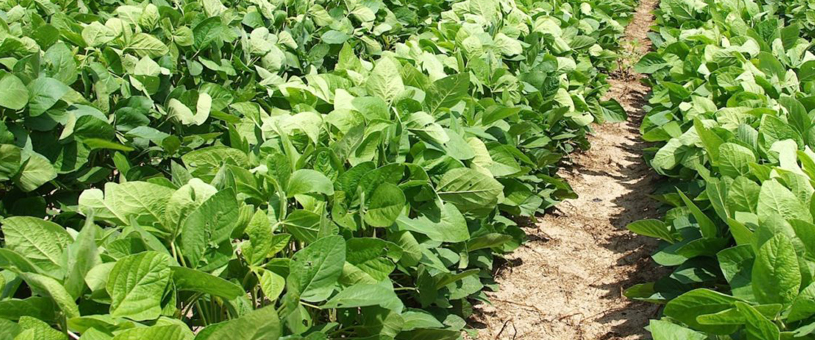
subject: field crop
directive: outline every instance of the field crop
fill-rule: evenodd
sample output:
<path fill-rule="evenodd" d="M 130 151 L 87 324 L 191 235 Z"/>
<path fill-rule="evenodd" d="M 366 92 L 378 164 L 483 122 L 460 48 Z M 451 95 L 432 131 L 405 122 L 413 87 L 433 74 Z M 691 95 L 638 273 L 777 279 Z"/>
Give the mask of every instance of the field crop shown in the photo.
<path fill-rule="evenodd" d="M 604 72 L 615 68 L 619 38 L 633 5 L 633 1 L 540 1 L 256 0 L 92 1 L 6 0 L 0 2 L 0 226 L 0 339 L 460 339 L 474 300 L 486 300 L 483 289 L 495 289 L 492 274 L 494 260 L 524 242 L 524 232 L 514 221 L 539 214 L 575 193 L 555 173 L 564 154 L 589 147 L 586 137 L 592 123 L 627 119 L 619 102 L 601 100 L 607 86 Z"/>
<path fill-rule="evenodd" d="M 652 259 L 663 266 L 674 267 L 673 273 L 655 282 L 634 286 L 626 292 L 632 298 L 665 304 L 662 319 L 651 321 L 650 330 L 656 339 L 812 339 L 815 292 L 813 281 L 815 265 L 813 185 L 815 181 L 815 127 L 812 119 L 815 108 L 815 57 L 812 53 L 812 8 L 803 1 L 705 1 L 662 0 L 657 29 L 651 36 L 657 50 L 645 56 L 636 67 L 639 72 L 650 74 L 654 92 L 641 131 L 646 140 L 659 143 L 648 156 L 651 166 L 662 175 L 676 179 L 668 185 L 673 188 L 658 197 L 671 206 L 664 220 L 643 220 L 628 226 L 634 232 L 661 239 L 661 246 Z"/>

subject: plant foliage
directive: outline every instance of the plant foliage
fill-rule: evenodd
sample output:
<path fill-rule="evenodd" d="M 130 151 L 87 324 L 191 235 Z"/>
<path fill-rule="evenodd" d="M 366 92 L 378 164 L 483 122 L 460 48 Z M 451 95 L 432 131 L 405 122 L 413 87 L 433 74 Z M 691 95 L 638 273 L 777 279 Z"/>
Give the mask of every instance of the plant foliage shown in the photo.
<path fill-rule="evenodd" d="M 493 259 L 523 243 L 524 234 L 512 218 L 534 216 L 574 193 L 555 173 L 561 156 L 585 146 L 590 123 L 625 119 L 619 104 L 600 100 L 606 86 L 601 70 L 613 67 L 618 40 L 631 8 L 631 1 L 535 1 L 259 0 L 97 1 L 1 0 L 0 5 L 0 182 L 3 243 L 0 252 L 0 339 L 80 337 L 84 339 L 353 339 L 459 339 L 473 299 L 485 299 L 482 290 L 495 288 L 491 278 Z"/>
<path fill-rule="evenodd" d="M 641 220 L 628 226 L 633 232 L 661 239 L 659 250 L 652 257 L 658 264 L 675 268 L 671 274 L 655 282 L 634 286 L 627 291 L 628 297 L 665 304 L 662 320 L 652 320 L 650 329 L 655 338 L 710 339 L 815 339 L 815 294 L 815 262 L 813 186 L 815 182 L 815 127 L 813 123 L 815 104 L 815 57 L 812 53 L 810 10 L 800 1 L 708 1 L 662 0 L 658 14 L 658 31 L 650 35 L 657 51 L 648 54 L 637 64 L 637 71 L 650 74 L 654 90 L 642 129 L 645 140 L 659 143 L 649 154 L 650 165 L 660 174 L 671 177 L 677 190 L 658 196 L 671 207 L 664 220 Z"/>

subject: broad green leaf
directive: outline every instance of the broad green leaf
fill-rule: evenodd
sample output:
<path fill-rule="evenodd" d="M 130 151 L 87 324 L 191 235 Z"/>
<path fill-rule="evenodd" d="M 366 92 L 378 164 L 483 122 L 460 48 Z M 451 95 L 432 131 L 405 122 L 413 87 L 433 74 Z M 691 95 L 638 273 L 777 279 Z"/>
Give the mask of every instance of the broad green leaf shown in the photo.
<path fill-rule="evenodd" d="M 651 334 L 655 340 L 703 340 L 708 339 L 706 335 L 676 324 L 667 321 L 651 320 L 649 325 Z"/>
<path fill-rule="evenodd" d="M 37 153 L 31 153 L 23 165 L 16 177 L 15 182 L 19 188 L 26 192 L 34 191 L 57 177 L 57 171 L 49 160 L 43 156 Z"/>
<path fill-rule="evenodd" d="M 626 228 L 638 234 L 661 239 L 671 243 L 676 242 L 668 226 L 660 220 L 641 220 L 629 224 Z"/>
<path fill-rule="evenodd" d="M 123 330 L 115 335 L 111 340 L 128 340 L 151 339 L 176 340 L 187 340 L 192 338 L 192 333 L 181 325 L 173 324 L 171 325 L 158 325 L 147 327 L 140 327 Z"/>
<path fill-rule="evenodd" d="M 59 310 L 55 310 L 55 305 L 53 300 L 49 297 L 37 297 L 35 296 L 24 299 L 9 299 L 0 301 L 0 319 L 15 320 L 19 320 L 22 316 L 27 316 L 39 319 L 48 322 L 55 320 Z"/>
<path fill-rule="evenodd" d="M 750 163 L 756 162 L 755 156 L 751 150 L 743 146 L 732 143 L 724 143 L 718 148 L 719 162 L 718 164 L 720 172 L 724 175 L 734 178 L 740 176 L 749 174 L 750 169 L 749 166 Z"/>
<path fill-rule="evenodd" d="M 0 106 L 15 110 L 19 110 L 28 105 L 29 93 L 25 86 L 19 78 L 11 74 L 5 74 L 0 80 L 0 88 L 4 89 L 0 95 Z"/>
<path fill-rule="evenodd" d="M 22 156 L 20 148 L 13 145 L 5 144 L 0 144 L 0 181 L 7 181 L 15 176 L 21 167 Z"/>
<path fill-rule="evenodd" d="M 145 33 L 136 33 L 131 39 L 129 44 L 126 48 L 126 50 L 134 51 L 138 55 L 143 57 L 146 56 L 152 58 L 157 58 L 165 55 L 169 52 L 169 48 L 162 42 L 152 35 Z"/>
<path fill-rule="evenodd" d="M 88 25 L 83 28 L 81 33 L 82 37 L 86 44 L 90 47 L 96 47 L 107 43 L 111 41 L 116 38 L 116 32 L 108 27 L 100 23 L 95 21 Z"/>
<path fill-rule="evenodd" d="M 350 37 L 343 32 L 333 30 L 323 33 L 321 36 L 322 41 L 329 44 L 334 44 L 339 45 L 345 43 Z"/>
<path fill-rule="evenodd" d="M 366 80 L 366 87 L 370 94 L 378 96 L 388 102 L 391 102 L 405 90 L 404 85 L 399 71 L 399 67 L 398 63 L 390 58 L 381 58 L 378 62 L 369 76 Z"/>
<path fill-rule="evenodd" d="M 720 267 L 725 278 L 730 285 L 732 296 L 750 301 L 755 300 L 752 285 L 752 273 L 755 257 L 751 245 L 740 245 L 717 252 L 717 258 Z"/>
<path fill-rule="evenodd" d="M 780 331 L 776 325 L 765 317 L 754 308 L 746 303 L 740 302 L 736 302 L 735 304 L 738 311 L 743 314 L 747 322 L 747 333 L 751 338 L 758 339 L 776 340 L 780 339 Z"/>
<path fill-rule="evenodd" d="M 279 319 L 274 306 L 269 306 L 249 312 L 238 318 L 209 326 L 203 329 L 195 338 L 196 340 L 217 339 L 251 340 L 277 340 L 281 335 L 282 331 Z"/>
<path fill-rule="evenodd" d="M 244 291 L 240 286 L 216 276 L 211 275 L 197 270 L 183 267 L 175 267 L 171 267 L 173 282 L 177 290 L 182 291 L 191 291 L 208 294 L 213 296 L 217 296 L 227 300 L 231 300 L 237 297 L 244 295 Z"/>
<path fill-rule="evenodd" d="M 415 219 L 412 219 L 405 215 L 399 216 L 396 222 L 400 229 L 420 233 L 426 235 L 434 241 L 455 243 L 469 240 L 470 236 L 466 220 L 460 211 L 452 204 L 445 204 L 441 209 L 438 215 L 422 215 Z"/>
<path fill-rule="evenodd" d="M 18 324 L 21 328 L 21 332 L 15 336 L 14 340 L 68 340 L 68 335 L 53 328 L 48 324 L 40 320 L 29 317 L 22 317 Z"/>
<path fill-rule="evenodd" d="M 405 195 L 399 187 L 390 183 L 383 183 L 377 187 L 370 198 L 364 216 L 365 222 L 370 225 L 377 227 L 387 227 L 393 224 L 399 216 L 404 208 L 406 201 Z"/>
<path fill-rule="evenodd" d="M 331 294 L 342 271 L 342 267 L 345 260 L 346 246 L 342 236 L 330 236 L 318 240 L 299 251 L 292 258 L 291 271 L 287 280 L 287 286 L 289 290 L 299 293 L 300 299 L 309 302 L 318 302 L 327 299 Z"/>
<path fill-rule="evenodd" d="M 171 258 L 167 255 L 155 252 L 145 252 L 125 257 L 116 262 L 109 275 L 106 286 L 106 290 L 111 297 L 110 314 L 115 317 L 125 317 L 135 320 L 150 320 L 158 318 L 161 312 L 161 300 L 164 292 L 168 285 L 172 274 L 169 265 Z"/>
<path fill-rule="evenodd" d="M 52 78 L 42 77 L 34 80 L 28 84 L 29 111 L 29 115 L 33 117 L 41 115 L 46 111 L 51 108 L 70 91 L 69 87 L 61 82 Z"/>
<path fill-rule="evenodd" d="M 760 217 L 764 217 L 776 214 L 791 219 L 793 218 L 811 222 L 812 218 L 810 211 L 790 190 L 776 180 L 769 180 L 762 184 L 758 200 L 757 213 Z"/>
<path fill-rule="evenodd" d="M 52 278 L 34 273 L 18 273 L 32 289 L 32 291 L 39 293 L 41 295 L 49 297 L 54 300 L 55 304 L 59 307 L 60 311 L 68 318 L 79 317 L 80 313 L 74 298 L 70 294 L 60 283 Z"/>
<path fill-rule="evenodd" d="M 648 74 L 654 73 L 662 69 L 666 68 L 671 65 L 666 61 L 657 53 L 652 52 L 643 56 L 638 62 L 635 66 L 634 70 L 639 73 Z"/>
<path fill-rule="evenodd" d="M 277 300 L 280 295 L 283 291 L 285 287 L 286 283 L 285 278 L 271 271 L 263 271 L 263 273 L 259 279 L 261 288 L 265 296 L 271 300 Z"/>
<path fill-rule="evenodd" d="M 790 305 L 798 294 L 802 280 L 797 257 L 793 245 L 785 235 L 779 234 L 764 243 L 757 252 L 752 272 L 753 291 L 759 303 L 780 303 L 786 305 Z"/>
<path fill-rule="evenodd" d="M 194 46 L 198 51 L 206 47 L 216 41 L 220 41 L 222 32 L 227 28 L 221 23 L 222 19 L 219 17 L 211 17 L 200 22 L 193 28 Z"/>
<path fill-rule="evenodd" d="M 93 219 L 89 218 L 82 229 L 76 237 L 75 241 L 67 246 L 67 261 L 65 267 L 67 271 L 64 283 L 67 291 L 75 298 L 79 298 L 85 289 L 85 277 L 91 269 L 102 262 L 96 242 L 96 232 L 97 226 L 93 224 Z"/>
<path fill-rule="evenodd" d="M 694 329 L 713 334 L 727 335 L 733 333 L 738 327 L 726 326 L 710 326 L 697 323 L 697 317 L 701 315 L 717 313 L 732 308 L 737 299 L 717 292 L 705 289 L 697 289 L 686 293 L 670 301 L 666 306 L 664 310 L 665 315 L 682 322 Z"/>
<path fill-rule="evenodd" d="M 209 117 L 212 104 L 212 100 L 211 96 L 205 93 L 200 93 L 198 99 L 195 114 L 185 105 L 176 99 L 170 99 L 168 106 L 170 115 L 175 117 L 180 120 L 183 125 L 201 125 L 206 122 Z"/>
<path fill-rule="evenodd" d="M 599 102 L 597 103 L 597 107 L 602 116 L 605 121 L 614 123 L 615 122 L 625 122 L 628 118 L 627 113 L 620 103 L 613 99 L 612 100 Z"/>
<path fill-rule="evenodd" d="M 8 249 L 20 254 L 50 275 L 60 279 L 67 268 L 63 268 L 66 250 L 73 241 L 71 237 L 62 226 L 34 217 L 21 217 L 17 216 L 2 220 L 2 230 L 5 237 L 5 245 Z"/>
<path fill-rule="evenodd" d="M 790 322 L 800 321 L 815 315 L 815 285 L 811 284 L 804 288 L 801 292 L 793 301 L 787 320 Z"/>
<path fill-rule="evenodd" d="M 469 9 L 472 14 L 476 15 L 481 17 L 488 22 L 491 22 L 495 20 L 499 12 L 499 6 L 498 1 L 494 0 L 469 0 Z"/>
<path fill-rule="evenodd" d="M 321 308 L 354 308 L 370 306 L 379 306 L 400 312 L 404 307 L 391 286 L 385 283 L 378 284 L 357 284 L 344 289 L 325 303 Z"/>
<path fill-rule="evenodd" d="M 435 112 L 442 108 L 449 108 L 456 104 L 468 95 L 470 82 L 468 74 L 456 74 L 435 81 L 432 86 L 426 97 L 426 103 L 431 113 Z"/>
<path fill-rule="evenodd" d="M 219 192 L 208 199 L 188 215 L 182 224 L 180 241 L 183 254 L 189 261 L 189 265 L 195 268 L 199 268 L 199 262 L 207 251 L 216 248 L 218 244 L 228 240 L 236 224 L 239 214 L 239 206 L 234 191 L 227 189 Z"/>
<path fill-rule="evenodd" d="M 286 189 L 286 193 L 288 197 L 292 197 L 296 195 L 313 193 L 318 194 L 333 195 L 334 193 L 333 183 L 323 174 L 317 171 L 308 169 L 302 169 L 294 172 L 289 179 Z"/>
<path fill-rule="evenodd" d="M 486 210 L 490 210 L 494 208 L 503 190 L 503 186 L 493 178 L 475 170 L 464 168 L 460 168 L 451 170 L 444 174 L 438 186 L 437 190 L 440 197 L 446 201 L 454 205 L 463 213 L 480 213 Z"/>
<path fill-rule="evenodd" d="M 402 255 L 402 249 L 394 243 L 374 238 L 354 238 L 346 241 L 346 263 L 344 267 L 344 271 L 356 271 L 347 266 L 352 266 L 366 274 L 375 282 L 386 281 L 396 267 L 394 263 L 401 259 Z"/>
<path fill-rule="evenodd" d="M 714 222 L 703 212 L 681 191 L 677 191 L 682 200 L 689 209 L 699 225 L 700 230 L 703 237 L 707 237 L 709 238 L 716 237 L 718 233 L 718 229 Z"/>

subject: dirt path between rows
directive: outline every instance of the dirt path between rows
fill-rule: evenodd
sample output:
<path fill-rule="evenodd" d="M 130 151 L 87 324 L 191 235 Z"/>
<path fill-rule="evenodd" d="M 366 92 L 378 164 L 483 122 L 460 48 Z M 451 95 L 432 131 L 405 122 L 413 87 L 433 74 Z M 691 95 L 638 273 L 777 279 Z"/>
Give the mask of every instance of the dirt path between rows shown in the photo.
<path fill-rule="evenodd" d="M 642 76 L 629 71 L 613 75 L 609 81 L 612 86 L 608 96 L 619 100 L 629 114 L 629 122 L 598 126 L 590 141 L 592 146 L 590 151 L 573 156 L 574 167 L 560 174 L 569 181 L 580 198 L 561 203 L 556 210 L 541 219 L 537 225 L 526 229 L 530 242 L 509 256 L 507 265 L 499 269 L 496 279 L 500 285 L 500 291 L 488 294 L 493 305 L 479 304 L 473 323 L 479 331 L 479 339 L 531 340 L 564 339 L 642 339 L 650 337 L 644 328 L 659 310 L 657 306 L 628 300 L 622 296 L 623 290 L 635 284 L 654 280 L 662 274 L 649 257 L 656 243 L 644 237 L 636 236 L 625 229 L 626 224 L 640 219 L 656 217 L 658 204 L 649 196 L 657 178 L 641 158 L 646 146 L 641 140 L 638 130 L 649 89 L 640 82 Z M 624 60 L 635 61 L 652 46 L 646 36 L 653 21 L 652 12 L 659 0 L 641 0 L 633 21 L 627 27 L 624 45 L 631 56 Z"/>

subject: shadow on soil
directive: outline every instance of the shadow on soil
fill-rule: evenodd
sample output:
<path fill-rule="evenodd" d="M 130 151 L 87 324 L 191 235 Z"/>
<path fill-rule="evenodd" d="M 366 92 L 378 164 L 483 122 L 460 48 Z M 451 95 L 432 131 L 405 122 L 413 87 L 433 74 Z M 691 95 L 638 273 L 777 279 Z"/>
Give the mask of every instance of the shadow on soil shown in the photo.
<path fill-rule="evenodd" d="M 629 120 L 619 128 L 628 130 L 630 136 L 623 149 L 628 153 L 623 155 L 628 166 L 622 166 L 617 170 L 619 174 L 612 175 L 579 168 L 575 169 L 584 174 L 606 176 L 610 176 L 621 181 L 630 192 L 617 198 L 612 202 L 617 206 L 623 210 L 611 218 L 612 225 L 619 229 L 625 229 L 628 224 L 642 219 L 657 218 L 663 214 L 660 210 L 660 203 L 648 196 L 653 192 L 642 192 L 643 188 L 657 188 L 659 179 L 642 158 L 645 151 L 651 145 L 641 139 L 639 129 L 644 115 L 643 108 L 647 103 L 647 97 L 651 94 L 631 90 L 624 94 L 626 102 L 630 103 Z M 613 235 L 604 240 L 602 246 L 619 254 L 627 254 L 618 260 L 617 265 L 634 267 L 630 275 L 625 276 L 612 283 L 594 286 L 607 291 L 601 298 L 610 300 L 625 299 L 623 291 L 637 284 L 653 281 L 665 275 L 667 271 L 653 263 L 651 257 L 658 243 L 653 239 L 631 233 L 620 235 Z M 648 320 L 632 320 L 628 312 L 633 309 L 648 310 L 651 318 L 656 317 L 661 306 L 637 301 L 628 301 L 625 306 L 608 311 L 596 321 L 605 324 L 616 324 L 611 331 L 597 340 L 610 340 L 644 333 L 637 327 L 632 327 L 631 323 L 641 325 Z"/>

